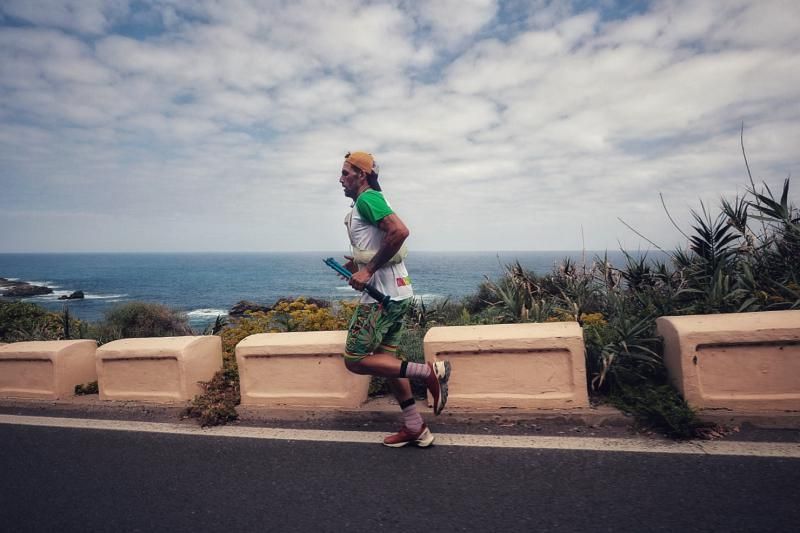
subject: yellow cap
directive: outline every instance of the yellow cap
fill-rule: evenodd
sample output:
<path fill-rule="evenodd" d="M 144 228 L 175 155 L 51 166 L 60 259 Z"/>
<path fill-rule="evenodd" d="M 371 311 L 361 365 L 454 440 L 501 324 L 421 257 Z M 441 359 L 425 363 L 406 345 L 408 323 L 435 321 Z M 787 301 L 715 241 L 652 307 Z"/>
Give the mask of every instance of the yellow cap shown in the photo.
<path fill-rule="evenodd" d="M 373 156 L 366 152 L 348 152 L 345 156 L 345 161 L 368 174 L 372 173 L 375 169 L 375 162 Z"/>

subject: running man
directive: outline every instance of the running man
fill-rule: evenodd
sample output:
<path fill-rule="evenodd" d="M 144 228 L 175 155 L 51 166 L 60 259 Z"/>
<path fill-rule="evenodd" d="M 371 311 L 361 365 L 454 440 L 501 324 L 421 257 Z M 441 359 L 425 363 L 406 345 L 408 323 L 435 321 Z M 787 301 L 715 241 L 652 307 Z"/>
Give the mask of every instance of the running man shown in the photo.
<path fill-rule="evenodd" d="M 339 180 L 345 195 L 353 200 L 352 209 L 345 220 L 354 256 L 346 256 L 347 262 L 344 266 L 353 274 L 348 284 L 360 292 L 368 281 L 381 292 L 390 296 L 391 301 L 386 309 L 364 292 L 349 325 L 344 357 L 347 368 L 354 373 L 385 377 L 391 390 L 402 410 L 403 426 L 398 433 L 386 437 L 383 442 L 386 446 L 401 447 L 411 443 L 425 448 L 434 442 L 434 437 L 423 420 L 416 407 L 409 380 L 422 381 L 432 396 L 435 415 L 440 414 L 447 400 L 447 384 L 450 373 L 450 363 L 445 361 L 430 363 L 416 363 L 398 360 L 396 353 L 403 327 L 403 319 L 413 300 L 411 281 L 403 260 L 405 253 L 404 243 L 410 231 L 391 208 L 384 197 L 378 182 L 378 168 L 371 153 L 353 152 L 346 155 Z"/>

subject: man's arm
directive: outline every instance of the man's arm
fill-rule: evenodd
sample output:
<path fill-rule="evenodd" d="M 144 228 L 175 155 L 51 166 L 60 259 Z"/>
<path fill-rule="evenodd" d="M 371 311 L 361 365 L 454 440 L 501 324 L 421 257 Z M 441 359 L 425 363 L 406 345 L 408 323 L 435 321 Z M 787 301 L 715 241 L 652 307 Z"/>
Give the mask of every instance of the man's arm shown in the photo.
<path fill-rule="evenodd" d="M 350 285 L 357 290 L 363 290 L 364 284 L 368 282 L 374 273 L 380 268 L 399 251 L 402 245 L 409 235 L 409 230 L 400 218 L 395 214 L 390 214 L 378 221 L 378 227 L 385 232 L 384 236 L 378 251 L 373 258 L 365 267 L 354 274 L 350 281 Z"/>

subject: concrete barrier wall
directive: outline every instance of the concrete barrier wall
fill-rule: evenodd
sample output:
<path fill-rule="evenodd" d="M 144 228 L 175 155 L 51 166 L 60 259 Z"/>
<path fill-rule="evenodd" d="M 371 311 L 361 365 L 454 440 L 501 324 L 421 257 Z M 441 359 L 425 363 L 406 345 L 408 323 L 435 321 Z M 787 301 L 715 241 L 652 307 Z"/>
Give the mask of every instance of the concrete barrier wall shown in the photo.
<path fill-rule="evenodd" d="M 753 411 L 800 410 L 800 311 L 774 311 L 770 312 L 664 317 L 657 319 L 658 332 L 664 339 L 664 361 L 673 382 L 693 408 L 718 408 Z"/>
<path fill-rule="evenodd" d="M 664 362 L 676 386 L 692 407 L 751 411 L 800 410 L 800 310 L 753 313 L 664 317 L 657 320 L 659 334 L 664 337 Z M 203 392 L 197 381 L 208 381 L 222 365 L 221 340 L 217 336 L 122 339 L 97 348 L 93 340 L 23 342 L 0 345 L 0 397 L 58 398 L 73 395 L 75 385 L 98 380 L 101 400 L 186 401 Z M 559 408 L 588 406 L 584 347 L 581 327 L 573 323 L 520 324 L 431 328 L 424 340 L 425 358 L 450 360 L 453 364 L 448 405 L 455 408 Z M 341 357 L 347 333 L 342 331 L 254 334 L 240 342 L 236 349 L 243 405 L 334 407 L 355 407 L 366 401 L 370 378 L 346 370 Z"/>
<path fill-rule="evenodd" d="M 449 360 L 453 366 L 449 389 L 448 407 L 497 408 L 507 407 L 528 408 L 588 407 L 585 356 L 582 331 L 577 322 L 445 327 L 431 328 L 423 340 L 426 361 Z"/>
<path fill-rule="evenodd" d="M 95 340 L 64 340 L 62 341 L 43 341 L 11 343 L 0 346 L 0 397 L 11 397 L 57 399 L 74 395 L 74 389 L 76 385 L 97 381 L 95 358 L 97 346 Z"/>
<path fill-rule="evenodd" d="M 198 381 L 209 381 L 222 366 L 222 352 L 220 336 L 182 336 L 176 337 L 142 338 L 117 340 L 104 345 L 97 350 L 96 361 L 100 400 L 133 400 L 169 402 L 191 400 L 194 396 L 203 393 Z"/>
<path fill-rule="evenodd" d="M 269 333 L 252 335 L 242 340 L 235 348 L 240 377 L 241 405 L 257 405 L 272 406 L 281 405 L 304 406 L 355 407 L 366 401 L 371 377 L 353 374 L 345 368 L 342 356 L 347 333 L 343 331 L 322 331 L 318 332 Z"/>

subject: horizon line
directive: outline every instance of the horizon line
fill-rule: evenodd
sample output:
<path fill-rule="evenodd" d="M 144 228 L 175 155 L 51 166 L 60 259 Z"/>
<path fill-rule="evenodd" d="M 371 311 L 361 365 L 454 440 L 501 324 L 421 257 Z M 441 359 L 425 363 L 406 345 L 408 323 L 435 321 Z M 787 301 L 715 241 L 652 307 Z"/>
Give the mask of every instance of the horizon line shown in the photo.
<path fill-rule="evenodd" d="M 204 250 L 174 251 L 138 250 L 91 251 L 0 251 L 0 255 L 19 255 L 94 254 L 199 254 L 258 254 L 273 253 L 277 254 L 304 253 L 344 254 L 349 252 L 338 250 L 240 250 L 226 251 Z M 428 249 L 421 249 L 409 251 L 409 255 L 415 253 L 540 253 L 580 253 L 618 251 L 632 251 L 619 248 L 609 249 L 587 249 L 499 249 L 495 250 L 477 249 L 440 250 Z M 637 251 L 661 251 L 653 248 L 642 249 L 638 247 Z"/>

